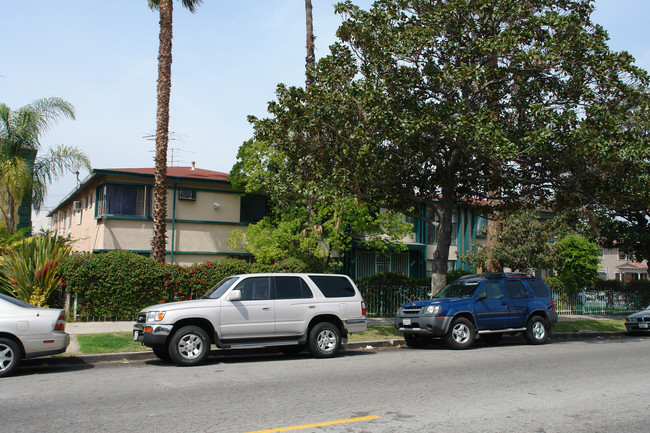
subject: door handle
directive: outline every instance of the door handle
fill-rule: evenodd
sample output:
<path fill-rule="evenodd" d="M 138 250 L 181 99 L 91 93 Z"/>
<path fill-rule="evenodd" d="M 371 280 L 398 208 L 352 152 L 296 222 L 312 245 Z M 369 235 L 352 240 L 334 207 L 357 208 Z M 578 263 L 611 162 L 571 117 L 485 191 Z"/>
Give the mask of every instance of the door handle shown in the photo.
<path fill-rule="evenodd" d="M 262 309 L 265 311 L 269 311 L 271 309 L 268 307 L 263 307 Z"/>

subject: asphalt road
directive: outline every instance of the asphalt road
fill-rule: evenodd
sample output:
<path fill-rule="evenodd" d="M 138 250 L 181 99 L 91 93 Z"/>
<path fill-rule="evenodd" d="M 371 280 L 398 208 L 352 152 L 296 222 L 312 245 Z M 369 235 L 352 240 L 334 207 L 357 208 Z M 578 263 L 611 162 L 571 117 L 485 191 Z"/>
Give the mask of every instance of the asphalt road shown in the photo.
<path fill-rule="evenodd" d="M 207 365 L 191 368 L 179 368 L 156 360 L 70 364 L 54 359 L 27 362 L 14 376 L 0 379 L 0 432 L 87 431 L 114 432 L 245 432 L 301 426 L 300 432 L 646 432 L 650 429 L 648 365 L 650 358 L 650 337 L 620 337 L 608 339 L 556 341 L 544 346 L 529 346 L 520 339 L 510 339 L 495 347 L 480 346 L 466 351 L 453 351 L 441 346 L 419 350 L 394 348 L 379 350 L 348 350 L 335 359 L 315 360 L 306 354 L 292 359 L 272 351 L 213 356 Z"/>

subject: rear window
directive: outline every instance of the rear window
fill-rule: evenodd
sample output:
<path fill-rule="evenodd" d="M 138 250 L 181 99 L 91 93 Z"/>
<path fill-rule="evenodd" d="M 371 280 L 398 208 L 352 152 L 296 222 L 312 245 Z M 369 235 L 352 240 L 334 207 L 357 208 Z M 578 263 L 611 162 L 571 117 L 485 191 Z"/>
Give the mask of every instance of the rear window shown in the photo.
<path fill-rule="evenodd" d="M 312 292 L 302 278 L 290 276 L 282 276 L 278 277 L 275 277 L 275 299 L 294 299 L 313 298 Z"/>
<path fill-rule="evenodd" d="M 310 275 L 309 277 L 317 286 L 326 298 L 349 297 L 355 297 L 355 290 L 351 283 L 347 278 L 340 276 L 322 276 Z"/>
<path fill-rule="evenodd" d="M 536 279 L 528 280 L 528 284 L 531 288 L 534 294 L 538 297 L 549 297 L 551 296 L 548 288 L 545 283 L 541 280 Z"/>
<path fill-rule="evenodd" d="M 508 295 L 511 299 L 518 299 L 527 298 L 528 294 L 522 282 L 518 280 L 505 280 L 504 283 L 505 288 Z"/>

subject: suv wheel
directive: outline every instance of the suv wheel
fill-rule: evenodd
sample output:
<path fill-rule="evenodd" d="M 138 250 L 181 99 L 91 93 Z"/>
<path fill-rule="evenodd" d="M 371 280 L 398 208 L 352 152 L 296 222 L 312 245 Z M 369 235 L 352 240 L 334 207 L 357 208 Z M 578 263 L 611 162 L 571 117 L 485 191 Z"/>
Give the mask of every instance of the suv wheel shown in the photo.
<path fill-rule="evenodd" d="M 453 321 L 446 337 L 446 342 L 452 349 L 466 349 L 472 346 L 475 338 L 475 330 L 473 325 L 467 318 L 459 317 Z"/>
<path fill-rule="evenodd" d="M 340 331 L 336 326 L 328 322 L 323 322 L 318 324 L 310 331 L 309 344 L 310 350 L 315 357 L 322 358 L 334 357 L 339 351 L 341 346 Z"/>
<path fill-rule="evenodd" d="M 17 366 L 20 360 L 20 349 L 18 345 L 12 340 L 4 338 L 0 338 L 0 377 L 7 376 L 12 373 Z"/>
<path fill-rule="evenodd" d="M 210 341 L 207 334 L 202 328 L 195 326 L 186 326 L 179 329 L 172 337 L 168 345 L 170 358 L 178 365 L 185 366 L 197 365 L 206 360 L 209 355 L 210 347 Z"/>
<path fill-rule="evenodd" d="M 528 322 L 526 328 L 525 337 L 528 343 L 532 344 L 537 345 L 543 344 L 547 342 L 549 335 L 549 330 L 545 320 L 539 316 L 533 316 Z"/>
<path fill-rule="evenodd" d="M 167 347 L 164 345 L 157 345 L 152 347 L 153 352 L 160 360 L 164 361 L 169 362 L 172 360 Z"/>
<path fill-rule="evenodd" d="M 429 337 L 417 334 L 409 334 L 405 333 L 404 338 L 406 342 L 408 347 L 413 348 L 421 348 L 426 346 L 432 342 L 432 339 Z"/>

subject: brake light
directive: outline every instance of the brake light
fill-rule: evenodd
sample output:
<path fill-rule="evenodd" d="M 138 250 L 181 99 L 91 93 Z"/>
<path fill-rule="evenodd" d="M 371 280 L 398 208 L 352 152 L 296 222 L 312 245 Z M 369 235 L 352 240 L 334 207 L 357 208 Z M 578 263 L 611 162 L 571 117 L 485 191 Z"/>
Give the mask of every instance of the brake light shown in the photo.
<path fill-rule="evenodd" d="M 59 331 L 63 332 L 65 329 L 65 324 L 66 322 L 63 313 L 61 313 L 58 318 L 55 325 L 54 330 L 55 331 Z"/>
<path fill-rule="evenodd" d="M 551 298 L 552 304 L 552 311 L 555 311 L 556 307 L 555 306 L 555 302 L 554 298 Z"/>
<path fill-rule="evenodd" d="M 361 307 L 362 315 L 366 316 L 366 309 L 364 301 L 361 301 Z"/>

